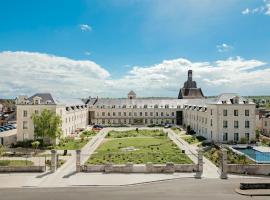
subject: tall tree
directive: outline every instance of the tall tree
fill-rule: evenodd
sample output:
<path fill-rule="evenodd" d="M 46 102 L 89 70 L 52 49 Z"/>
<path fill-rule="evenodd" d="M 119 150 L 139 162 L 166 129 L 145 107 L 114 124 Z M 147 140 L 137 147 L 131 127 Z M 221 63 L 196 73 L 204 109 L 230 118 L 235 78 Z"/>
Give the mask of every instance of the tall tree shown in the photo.
<path fill-rule="evenodd" d="M 33 114 L 32 119 L 33 119 L 34 127 L 34 133 L 36 138 L 42 138 L 42 139 L 46 138 L 53 139 L 60 138 L 60 137 L 62 134 L 62 128 L 61 130 L 62 121 L 60 116 L 55 114 L 55 113 L 47 109 L 44 109 L 39 116 L 39 114 Z"/>

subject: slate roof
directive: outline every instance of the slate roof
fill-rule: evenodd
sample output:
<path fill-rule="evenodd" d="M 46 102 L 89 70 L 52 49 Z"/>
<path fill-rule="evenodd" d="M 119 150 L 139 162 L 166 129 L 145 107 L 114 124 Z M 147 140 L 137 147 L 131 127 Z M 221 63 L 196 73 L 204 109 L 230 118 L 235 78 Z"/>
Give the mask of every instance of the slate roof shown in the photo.
<path fill-rule="evenodd" d="M 41 104 L 46 104 L 46 102 L 51 101 L 51 104 L 56 104 L 55 101 L 50 93 L 36 93 L 36 94 L 28 98 L 29 103 L 30 102 L 33 102 L 33 98 L 36 97 L 40 97 L 41 99 Z"/>

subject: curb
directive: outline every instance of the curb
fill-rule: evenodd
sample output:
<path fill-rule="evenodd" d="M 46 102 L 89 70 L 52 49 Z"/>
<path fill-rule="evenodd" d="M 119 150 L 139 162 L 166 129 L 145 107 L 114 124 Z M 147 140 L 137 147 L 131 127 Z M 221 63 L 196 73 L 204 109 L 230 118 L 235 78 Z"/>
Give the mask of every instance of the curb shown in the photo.
<path fill-rule="evenodd" d="M 270 189 L 256 189 L 242 190 L 238 188 L 237 189 L 236 187 L 235 192 L 241 195 L 248 196 L 270 196 Z"/>

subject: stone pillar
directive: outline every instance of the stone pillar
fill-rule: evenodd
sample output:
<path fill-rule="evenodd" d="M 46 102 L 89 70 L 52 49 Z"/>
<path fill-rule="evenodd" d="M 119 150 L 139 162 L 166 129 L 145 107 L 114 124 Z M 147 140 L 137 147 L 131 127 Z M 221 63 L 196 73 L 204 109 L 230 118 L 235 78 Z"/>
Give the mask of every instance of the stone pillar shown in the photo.
<path fill-rule="evenodd" d="M 51 150 L 51 171 L 54 172 L 56 171 L 57 167 L 57 154 L 56 150 Z"/>
<path fill-rule="evenodd" d="M 203 172 L 203 151 L 200 147 L 198 150 L 198 172 L 201 173 Z"/>
<path fill-rule="evenodd" d="M 81 171 L 81 167 L 80 169 L 81 165 L 81 150 L 76 150 L 76 172 L 80 172 Z"/>
<path fill-rule="evenodd" d="M 223 148 L 221 151 L 222 152 L 221 157 L 221 165 L 220 163 L 221 167 L 221 171 L 220 178 L 222 179 L 226 179 L 228 178 L 227 173 L 227 150 Z"/>

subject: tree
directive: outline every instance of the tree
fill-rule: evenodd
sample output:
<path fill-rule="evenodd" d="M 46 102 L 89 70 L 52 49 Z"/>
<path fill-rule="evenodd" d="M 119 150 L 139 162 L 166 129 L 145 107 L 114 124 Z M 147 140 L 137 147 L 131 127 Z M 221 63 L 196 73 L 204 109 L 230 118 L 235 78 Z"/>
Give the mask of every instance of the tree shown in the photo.
<path fill-rule="evenodd" d="M 61 127 L 62 121 L 60 116 L 47 109 L 46 109 L 42 111 L 40 115 L 34 113 L 32 117 L 34 125 L 34 130 L 35 138 L 42 138 L 43 140 L 46 138 L 50 138 L 48 139 L 55 140 L 56 138 L 60 138 L 62 134 L 62 130 Z"/>
<path fill-rule="evenodd" d="M 0 144 L 0 157 L 2 157 L 5 153 L 5 147 L 4 146 Z"/>
<path fill-rule="evenodd" d="M 35 155 L 37 151 L 38 146 L 39 148 L 40 142 L 39 141 L 35 141 L 31 143 L 32 146 L 35 150 Z"/>

